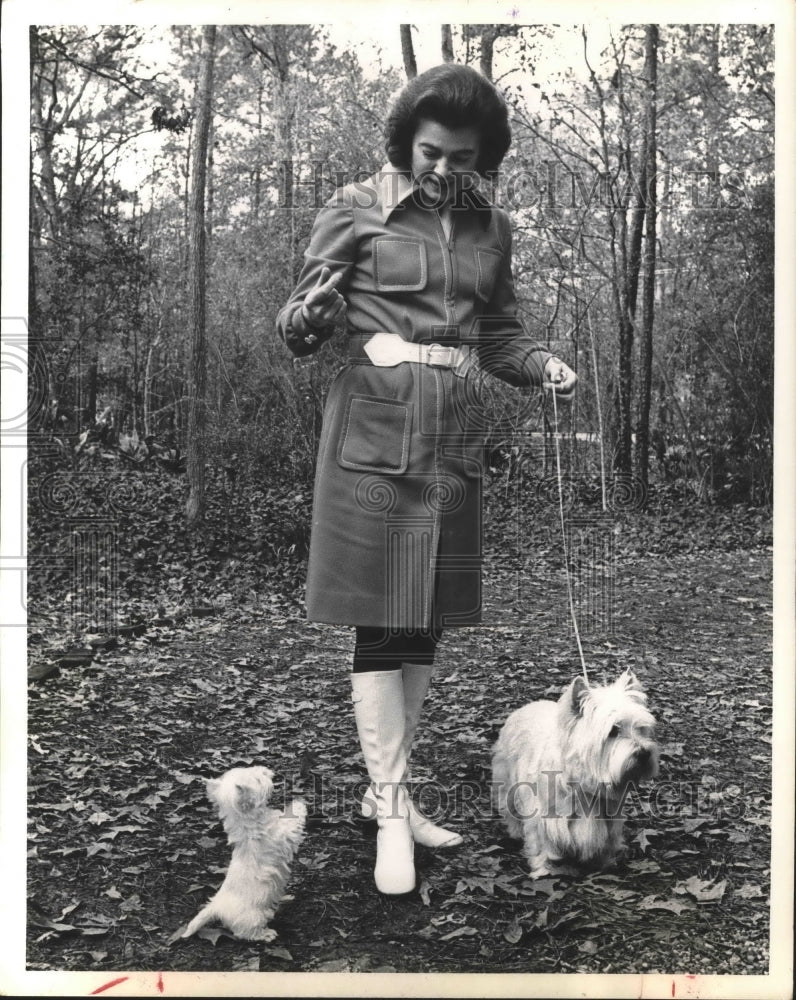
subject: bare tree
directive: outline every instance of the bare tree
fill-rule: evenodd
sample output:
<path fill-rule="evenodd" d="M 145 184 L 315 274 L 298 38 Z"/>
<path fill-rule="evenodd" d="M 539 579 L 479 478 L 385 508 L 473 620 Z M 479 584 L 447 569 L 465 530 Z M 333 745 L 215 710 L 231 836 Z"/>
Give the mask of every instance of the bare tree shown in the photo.
<path fill-rule="evenodd" d="M 481 29 L 480 69 L 483 74 L 488 80 L 493 81 L 493 57 L 495 41 L 500 37 L 517 36 L 519 29 L 518 25 L 506 24 L 491 24 L 487 25 L 474 26 Z"/>
<path fill-rule="evenodd" d="M 637 474 L 644 487 L 648 486 L 651 389 L 652 383 L 653 331 L 655 293 L 657 198 L 656 184 L 657 162 L 657 110 L 656 106 L 658 29 L 656 24 L 647 24 L 645 31 L 645 57 L 644 76 L 646 84 L 644 137 L 645 141 L 644 159 L 645 241 L 643 272 L 642 315 L 640 350 L 639 412 L 636 432 L 636 466 Z"/>
<path fill-rule="evenodd" d="M 442 57 L 444 62 L 454 62 L 454 55 L 453 44 L 451 28 L 451 24 L 443 24 L 441 27 L 441 47 Z"/>
<path fill-rule="evenodd" d="M 413 27 L 409 24 L 400 24 L 400 32 L 401 46 L 405 71 L 408 80 L 414 79 L 417 75 L 417 68 L 411 31 Z"/>
<path fill-rule="evenodd" d="M 189 491 L 186 509 L 186 522 L 190 526 L 200 523 L 204 515 L 204 476 L 206 437 L 206 387 L 207 365 L 205 297 L 206 293 L 206 259 L 205 196 L 207 176 L 207 159 L 215 53 L 216 27 L 211 25 L 204 27 L 202 48 L 195 111 L 195 138 L 193 154 L 190 206 L 190 229 L 188 278 L 191 339 L 187 441 L 187 468 Z"/>

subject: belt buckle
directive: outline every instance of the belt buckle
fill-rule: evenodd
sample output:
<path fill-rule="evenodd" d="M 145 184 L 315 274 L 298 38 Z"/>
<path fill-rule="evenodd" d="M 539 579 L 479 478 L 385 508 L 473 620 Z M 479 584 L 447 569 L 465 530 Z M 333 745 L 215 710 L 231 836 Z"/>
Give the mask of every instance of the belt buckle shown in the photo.
<path fill-rule="evenodd" d="M 443 367 L 453 367 L 454 363 L 454 355 L 456 348 L 449 345 L 445 345 L 433 343 L 428 347 L 428 364 L 432 366 Z M 439 352 L 443 355 L 439 360 L 435 360 L 435 352 Z"/>

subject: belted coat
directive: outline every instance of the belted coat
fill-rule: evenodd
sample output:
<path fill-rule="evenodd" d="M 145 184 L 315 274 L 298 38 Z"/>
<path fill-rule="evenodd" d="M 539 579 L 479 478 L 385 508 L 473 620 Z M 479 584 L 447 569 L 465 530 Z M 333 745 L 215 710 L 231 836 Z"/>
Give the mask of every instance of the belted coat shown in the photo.
<path fill-rule="evenodd" d="M 277 319 L 277 332 L 296 356 L 316 351 L 335 329 L 309 329 L 300 308 L 324 267 L 343 274 L 336 288 L 347 301 L 346 334 L 350 340 L 350 357 L 333 379 L 326 401 L 316 471 L 306 595 L 307 617 L 318 622 L 396 628 L 471 625 L 481 621 L 482 505 L 481 481 L 488 421 L 477 390 L 480 370 L 519 387 L 539 386 L 549 353 L 529 338 L 517 315 L 511 264 L 511 231 L 508 216 L 472 189 L 452 209 L 449 236 L 436 209 L 425 207 L 409 177 L 389 165 L 369 179 L 340 188 L 317 215 L 298 283 Z M 395 334 L 412 343 L 466 346 L 470 353 L 464 370 L 407 361 L 388 367 L 375 367 L 362 348 L 377 331 Z M 314 344 L 305 343 L 308 333 L 317 335 Z"/>

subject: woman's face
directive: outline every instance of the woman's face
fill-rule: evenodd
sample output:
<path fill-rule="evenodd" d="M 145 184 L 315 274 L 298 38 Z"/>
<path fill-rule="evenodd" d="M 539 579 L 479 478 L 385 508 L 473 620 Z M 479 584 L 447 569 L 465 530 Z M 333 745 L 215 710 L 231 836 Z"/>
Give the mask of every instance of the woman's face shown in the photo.
<path fill-rule="evenodd" d="M 423 175 L 435 175 L 438 180 L 445 181 L 457 174 L 474 172 L 480 154 L 480 134 L 477 129 L 468 127 L 449 128 L 431 119 L 420 119 L 412 143 L 411 171 L 413 179 L 422 178 Z"/>

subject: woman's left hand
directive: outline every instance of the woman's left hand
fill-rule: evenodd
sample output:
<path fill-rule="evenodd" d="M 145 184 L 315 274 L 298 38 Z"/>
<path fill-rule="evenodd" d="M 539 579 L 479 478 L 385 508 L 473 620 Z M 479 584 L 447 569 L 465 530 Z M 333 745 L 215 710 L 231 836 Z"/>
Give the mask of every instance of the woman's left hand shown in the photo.
<path fill-rule="evenodd" d="M 544 380 L 543 385 L 545 389 L 551 389 L 556 392 L 557 397 L 565 400 L 571 398 L 574 394 L 578 379 L 577 375 L 562 361 L 555 357 L 550 357 L 546 363 L 544 373 Z"/>

